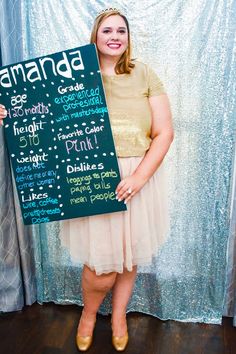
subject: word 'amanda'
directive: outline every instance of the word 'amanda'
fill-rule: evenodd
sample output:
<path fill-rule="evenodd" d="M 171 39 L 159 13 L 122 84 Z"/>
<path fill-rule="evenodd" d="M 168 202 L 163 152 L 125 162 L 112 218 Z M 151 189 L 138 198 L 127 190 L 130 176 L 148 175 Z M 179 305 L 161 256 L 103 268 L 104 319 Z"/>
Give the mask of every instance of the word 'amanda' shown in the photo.
<path fill-rule="evenodd" d="M 56 76 L 58 75 L 67 78 L 72 78 L 72 70 L 78 71 L 79 70 L 84 70 L 84 66 L 80 50 L 59 53 L 63 57 L 56 62 L 55 58 L 49 57 L 44 57 L 37 60 L 32 61 L 28 61 L 24 63 L 15 64 L 11 66 L 4 68 L 0 70 L 0 87 L 9 88 L 16 84 L 16 85 L 20 82 L 26 82 L 28 81 L 32 83 L 39 80 L 48 79 L 48 75 L 52 73 Z"/>

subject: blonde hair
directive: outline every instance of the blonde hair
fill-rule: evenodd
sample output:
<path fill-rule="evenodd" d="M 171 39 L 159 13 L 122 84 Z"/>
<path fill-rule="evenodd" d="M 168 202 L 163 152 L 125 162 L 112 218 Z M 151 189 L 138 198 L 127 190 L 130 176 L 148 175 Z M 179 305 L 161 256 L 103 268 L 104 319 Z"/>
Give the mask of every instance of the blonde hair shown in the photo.
<path fill-rule="evenodd" d="M 122 74 L 126 73 L 130 74 L 132 69 L 135 65 L 131 60 L 131 44 L 130 33 L 129 24 L 127 19 L 119 10 L 115 9 L 108 9 L 99 14 L 95 19 L 91 34 L 90 41 L 91 44 L 95 43 L 96 45 L 97 39 L 97 33 L 100 26 L 103 21 L 104 20 L 109 17 L 114 15 L 118 15 L 122 17 L 124 20 L 127 28 L 128 34 L 128 44 L 127 48 L 123 54 L 121 56 L 119 60 L 116 64 L 115 69 L 116 74 Z"/>

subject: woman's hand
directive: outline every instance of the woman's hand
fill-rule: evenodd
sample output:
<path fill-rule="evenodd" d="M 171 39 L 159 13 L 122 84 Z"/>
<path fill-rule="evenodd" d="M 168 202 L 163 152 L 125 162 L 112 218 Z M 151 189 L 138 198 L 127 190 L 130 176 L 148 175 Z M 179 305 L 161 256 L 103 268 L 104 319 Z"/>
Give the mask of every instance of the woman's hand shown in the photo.
<path fill-rule="evenodd" d="M 0 104 L 0 125 L 3 125 L 3 120 L 7 115 L 7 110 L 6 110 L 4 105 Z"/>
<path fill-rule="evenodd" d="M 134 174 L 123 179 L 121 181 L 118 185 L 116 189 L 116 194 L 117 194 L 116 198 L 119 201 L 125 200 L 125 204 L 137 193 L 138 193 L 148 180 L 136 173 L 134 173 Z"/>

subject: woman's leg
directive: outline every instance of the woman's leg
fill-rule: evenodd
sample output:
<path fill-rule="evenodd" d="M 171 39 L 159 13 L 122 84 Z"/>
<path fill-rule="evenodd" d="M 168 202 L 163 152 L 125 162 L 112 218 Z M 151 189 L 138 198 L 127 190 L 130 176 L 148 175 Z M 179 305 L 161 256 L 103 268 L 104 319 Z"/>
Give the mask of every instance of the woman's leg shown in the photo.
<path fill-rule="evenodd" d="M 96 319 L 96 315 L 99 308 L 108 291 L 112 288 L 115 282 L 117 273 L 113 272 L 113 273 L 98 275 L 88 267 L 84 265 L 82 276 L 82 288 L 84 307 L 80 321 L 78 327 L 78 335 L 83 336 L 91 336 L 93 331 L 94 326 Z"/>
<path fill-rule="evenodd" d="M 137 272 L 137 268 L 138 267 L 134 266 L 132 271 L 130 272 L 125 269 L 122 274 L 117 274 L 114 286 L 112 292 L 112 323 L 113 335 L 116 336 L 121 337 L 125 335 L 127 331 L 126 316 L 126 310 L 129 300 L 131 296 L 135 281 Z"/>

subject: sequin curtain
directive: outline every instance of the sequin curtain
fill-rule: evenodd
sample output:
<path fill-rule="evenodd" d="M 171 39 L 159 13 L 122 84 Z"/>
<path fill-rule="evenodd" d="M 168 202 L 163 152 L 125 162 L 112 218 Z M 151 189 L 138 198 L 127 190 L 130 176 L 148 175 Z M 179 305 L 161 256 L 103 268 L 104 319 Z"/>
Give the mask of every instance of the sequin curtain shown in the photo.
<path fill-rule="evenodd" d="M 232 180 L 232 191 L 231 210 L 230 235 L 228 245 L 227 256 L 228 264 L 227 268 L 226 289 L 226 296 L 225 301 L 224 314 L 234 318 L 233 322 L 236 327 L 236 148 L 235 150 L 235 155 L 233 168 L 234 170 Z"/>
<path fill-rule="evenodd" d="M 171 103 L 175 129 L 175 140 L 165 160 L 169 173 L 169 192 L 171 219 L 171 232 L 157 259 L 149 269 L 140 269 L 133 296 L 129 305 L 129 311 L 138 311 L 151 314 L 160 318 L 195 322 L 220 323 L 223 310 L 226 266 L 226 252 L 229 229 L 229 197 L 235 124 L 234 116 L 236 75 L 235 70 L 235 40 L 236 14 L 235 1 L 219 0 L 164 0 L 156 1 L 119 1 L 108 4 L 122 10 L 129 17 L 134 47 L 134 56 L 152 65 L 165 84 Z M 24 50 L 23 55 L 25 59 L 87 43 L 93 19 L 100 10 L 107 7 L 106 1 L 53 0 L 24 0 L 22 4 Z M 82 304 L 80 288 L 80 280 L 81 268 L 72 263 L 67 250 L 61 246 L 59 235 L 60 223 L 52 223 L 33 228 L 37 283 L 37 298 L 39 302 L 53 301 L 57 303 L 73 303 Z M 108 313 L 110 309 L 109 297 L 101 308 L 101 313 Z"/>
<path fill-rule="evenodd" d="M 29 305 L 36 301 L 36 287 L 34 267 L 33 247 L 30 228 L 25 228 L 22 223 L 18 200 L 15 196 L 15 189 L 12 183 L 9 162 L 4 142 L 3 130 L 0 127 L 0 311 L 5 312 L 19 310 L 26 304 Z M 2 64 L 6 65 L 23 59 L 23 44 L 21 18 L 21 1 L 1 0 L 0 5 L 0 24 L 1 44 Z"/>

